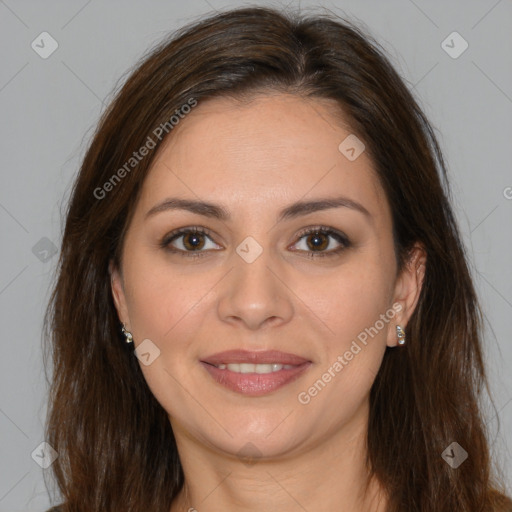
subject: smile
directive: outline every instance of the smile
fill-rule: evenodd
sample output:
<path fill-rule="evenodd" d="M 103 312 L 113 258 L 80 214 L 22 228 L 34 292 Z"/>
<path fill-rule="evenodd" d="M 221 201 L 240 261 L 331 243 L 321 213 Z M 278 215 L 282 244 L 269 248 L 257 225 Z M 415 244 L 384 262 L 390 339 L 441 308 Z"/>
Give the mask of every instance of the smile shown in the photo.
<path fill-rule="evenodd" d="M 249 396 L 261 396 L 277 390 L 294 381 L 304 374 L 313 362 L 296 355 L 277 351 L 254 352 L 239 350 L 233 350 L 220 353 L 210 356 L 200 361 L 201 364 L 217 384 L 232 391 Z"/>
<path fill-rule="evenodd" d="M 283 368 L 287 370 L 294 368 L 294 365 L 285 365 L 277 363 L 267 364 L 236 363 L 231 363 L 229 364 L 223 364 L 215 365 L 218 369 L 223 370 L 227 369 L 229 371 L 237 373 L 248 374 L 250 373 L 265 374 L 276 372 L 282 370 Z"/>

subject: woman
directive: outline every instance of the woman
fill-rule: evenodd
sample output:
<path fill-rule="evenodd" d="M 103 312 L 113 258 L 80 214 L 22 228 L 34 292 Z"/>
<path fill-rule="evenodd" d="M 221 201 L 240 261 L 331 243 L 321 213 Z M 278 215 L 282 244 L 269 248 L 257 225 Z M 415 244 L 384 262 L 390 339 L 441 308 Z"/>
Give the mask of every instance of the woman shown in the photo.
<path fill-rule="evenodd" d="M 478 399 L 486 380 L 480 342 L 481 315 L 450 203 L 445 165 L 430 124 L 376 42 L 347 21 L 326 16 L 299 18 L 266 8 L 244 8 L 216 15 L 186 27 L 148 55 L 128 79 L 103 116 L 76 181 L 68 209 L 58 277 L 45 322 L 54 366 L 46 438 L 59 455 L 52 467 L 63 500 L 62 511 L 157 511 L 278 510 L 398 512 L 487 511 L 512 510 L 504 488 L 493 473 Z"/>

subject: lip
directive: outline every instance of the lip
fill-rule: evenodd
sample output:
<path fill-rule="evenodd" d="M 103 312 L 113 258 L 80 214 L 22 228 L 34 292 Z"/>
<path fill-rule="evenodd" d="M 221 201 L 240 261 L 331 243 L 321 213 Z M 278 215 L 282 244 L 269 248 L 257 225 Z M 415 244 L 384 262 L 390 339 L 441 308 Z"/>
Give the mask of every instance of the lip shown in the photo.
<path fill-rule="evenodd" d="M 312 362 L 297 355 L 278 351 L 255 352 L 240 350 L 232 350 L 215 354 L 201 360 L 201 364 L 214 380 L 219 384 L 238 393 L 249 396 L 261 396 L 272 392 L 296 380 L 311 366 Z M 295 367 L 288 369 L 284 368 L 278 371 L 266 374 L 250 373 L 243 374 L 224 369 L 219 369 L 214 365 L 240 363 L 265 364 L 275 363 L 285 365 L 291 365 Z"/>
<path fill-rule="evenodd" d="M 214 365 L 236 363 L 268 364 L 273 363 L 292 365 L 300 365 L 309 362 L 308 360 L 297 355 L 274 350 L 270 351 L 229 350 L 211 355 L 201 360 L 202 361 Z"/>

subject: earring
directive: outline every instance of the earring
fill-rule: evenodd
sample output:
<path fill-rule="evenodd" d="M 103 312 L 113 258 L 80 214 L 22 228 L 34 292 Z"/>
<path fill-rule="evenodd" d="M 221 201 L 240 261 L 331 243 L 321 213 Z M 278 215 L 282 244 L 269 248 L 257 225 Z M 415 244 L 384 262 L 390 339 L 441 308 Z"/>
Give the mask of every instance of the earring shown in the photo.
<path fill-rule="evenodd" d="M 405 343 L 405 333 L 401 326 L 397 325 L 396 328 L 397 336 L 399 345 L 404 345 Z"/>
<path fill-rule="evenodd" d="M 133 337 L 131 333 L 125 329 L 125 324 L 123 323 L 121 329 L 126 338 L 126 343 L 132 343 L 133 341 Z"/>

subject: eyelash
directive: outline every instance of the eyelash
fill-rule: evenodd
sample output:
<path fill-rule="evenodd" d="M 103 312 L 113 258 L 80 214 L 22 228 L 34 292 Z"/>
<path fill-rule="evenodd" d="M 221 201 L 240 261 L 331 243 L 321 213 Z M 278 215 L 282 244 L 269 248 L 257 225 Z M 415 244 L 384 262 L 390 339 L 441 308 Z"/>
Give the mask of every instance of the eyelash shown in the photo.
<path fill-rule="evenodd" d="M 342 244 L 339 248 L 325 252 L 318 252 L 312 251 L 308 252 L 307 256 L 313 258 L 334 257 L 352 245 L 348 238 L 342 232 L 321 226 L 313 226 L 305 229 L 298 234 L 298 241 L 309 234 L 320 234 L 332 236 L 338 243 Z M 160 247 L 172 253 L 177 253 L 185 257 L 194 258 L 203 257 L 207 251 L 185 251 L 181 249 L 171 248 L 170 243 L 186 234 L 202 234 L 208 236 L 211 240 L 211 235 L 209 231 L 201 227 L 194 226 L 187 228 L 181 228 L 167 234 L 160 242 Z"/>

